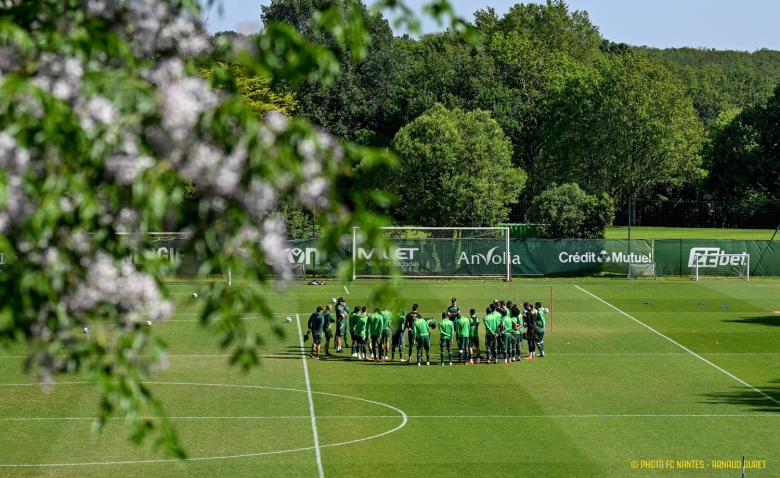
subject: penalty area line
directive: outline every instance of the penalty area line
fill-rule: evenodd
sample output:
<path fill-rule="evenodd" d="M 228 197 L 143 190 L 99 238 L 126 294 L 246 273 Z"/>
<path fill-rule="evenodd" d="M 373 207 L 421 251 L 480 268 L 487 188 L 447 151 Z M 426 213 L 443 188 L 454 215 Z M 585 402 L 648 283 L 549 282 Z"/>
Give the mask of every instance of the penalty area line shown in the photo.
<path fill-rule="evenodd" d="M 740 383 L 776 404 L 780 407 L 780 401 L 753 386 L 719 366 L 708 360 L 672 339 L 656 330 L 606 301 L 575 284 L 576 288 L 622 314 L 661 337 L 665 339 L 697 358 L 711 366 Z"/>
<path fill-rule="evenodd" d="M 299 338 L 301 349 L 301 355 L 303 366 L 310 411 L 312 431 L 313 431 L 314 447 L 315 451 L 319 477 L 324 478 L 324 471 L 322 463 L 321 453 L 315 415 L 312 392 L 310 382 L 306 357 L 306 351 L 303 339 L 303 335 L 300 322 L 300 314 L 296 314 L 296 320 L 299 333 Z"/>

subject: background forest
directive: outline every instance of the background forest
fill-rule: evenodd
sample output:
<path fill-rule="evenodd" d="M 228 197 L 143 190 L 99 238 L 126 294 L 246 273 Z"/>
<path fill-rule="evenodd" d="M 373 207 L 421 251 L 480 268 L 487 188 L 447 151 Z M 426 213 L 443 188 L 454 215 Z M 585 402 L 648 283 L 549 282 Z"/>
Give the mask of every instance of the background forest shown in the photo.
<path fill-rule="evenodd" d="M 561 201 L 608 225 L 629 201 L 741 201 L 760 206 L 777 201 L 780 183 L 780 52 L 764 49 L 752 52 L 711 50 L 698 48 L 660 49 L 611 42 L 603 37 L 584 11 L 571 11 L 562 0 L 550 0 L 542 4 L 517 4 L 501 17 L 491 8 L 475 12 L 474 35 L 448 31 L 415 38 L 395 36 L 388 20 L 362 5 L 363 19 L 372 39 L 365 59 L 356 63 L 345 49 L 339 72 L 328 85 L 308 80 L 271 83 L 260 77 L 246 77 L 232 85 L 259 116 L 273 109 L 309 120 L 334 136 L 366 145 L 390 148 L 397 155 L 397 166 L 365 174 L 359 165 L 351 176 L 342 177 L 338 187 L 346 192 L 356 183 L 392 193 L 379 200 L 398 224 L 437 226 L 493 226 L 509 220 L 543 220 Z M 281 21 L 316 45 L 331 46 L 335 40 L 315 33 L 309 27 L 312 16 L 337 4 L 340 0 L 274 0 L 259 13 L 265 26 Z M 273 213 L 285 216 L 289 235 L 295 239 L 316 235 L 310 216 L 289 197 Z M 241 40 L 236 32 L 220 32 L 211 38 L 217 47 L 223 39 Z M 581 233 L 584 238 L 603 235 L 603 226 Z M 520 204 L 526 204 L 522 217 L 509 214 Z M 231 64 L 233 72 L 241 72 L 241 64 Z"/>

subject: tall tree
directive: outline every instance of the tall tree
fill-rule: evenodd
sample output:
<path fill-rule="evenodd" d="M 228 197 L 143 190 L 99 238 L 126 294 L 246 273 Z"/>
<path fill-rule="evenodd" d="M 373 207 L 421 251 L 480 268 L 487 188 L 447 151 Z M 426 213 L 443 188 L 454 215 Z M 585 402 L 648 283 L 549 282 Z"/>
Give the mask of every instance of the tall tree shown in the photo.
<path fill-rule="evenodd" d="M 704 164 L 708 172 L 706 184 L 707 189 L 714 198 L 732 200 L 759 197 L 780 198 L 780 84 L 765 106 L 755 106 L 744 110 L 724 113 L 710 133 L 710 141 L 704 151 Z"/>
<path fill-rule="evenodd" d="M 396 102 L 406 61 L 404 51 L 398 47 L 388 21 L 379 13 L 370 13 L 360 0 L 355 2 L 357 12 L 347 12 L 344 17 L 356 16 L 355 20 L 364 23 L 370 39 L 365 57 L 357 62 L 347 53 L 351 46 L 345 44 L 339 71 L 331 85 L 313 81 L 302 82 L 297 90 L 297 97 L 301 107 L 298 114 L 336 136 L 365 144 L 386 146 L 400 127 L 398 106 Z M 267 6 L 262 6 L 262 21 L 267 25 L 277 22 L 285 23 L 291 26 L 310 42 L 317 45 L 330 46 L 334 41 L 331 35 L 321 35 L 313 26 L 312 18 L 331 8 L 344 9 L 344 3 L 340 0 L 274 0 Z"/>
<path fill-rule="evenodd" d="M 690 100 L 685 94 L 684 87 L 664 68 L 640 55 L 620 55 L 597 60 L 589 73 L 573 78 L 557 94 L 555 108 L 559 113 L 559 119 L 547 126 L 543 164 L 546 174 L 558 180 L 580 183 L 589 193 L 604 192 L 618 200 L 647 198 L 659 193 L 668 193 L 700 172 L 703 129 Z"/>
<path fill-rule="evenodd" d="M 408 222 L 429 226 L 496 226 L 506 220 L 509 211 L 506 205 L 515 201 L 524 187 L 526 176 L 522 170 L 511 165 L 511 144 L 496 121 L 487 112 L 479 111 L 466 112 L 459 109 L 449 110 L 439 104 L 399 131 L 391 146 L 401 159 L 389 189 L 399 197 L 397 212 Z"/>
<path fill-rule="evenodd" d="M 498 17 L 493 9 L 481 10 L 475 13 L 475 24 L 482 37 L 486 52 L 493 60 L 503 87 L 509 91 L 511 100 L 495 109 L 494 116 L 511 138 L 514 146 L 514 162 L 522 167 L 533 176 L 543 143 L 541 128 L 556 113 L 547 106 L 549 94 L 600 54 L 599 49 L 602 39 L 597 27 L 590 22 L 587 12 L 570 10 L 562 0 L 549 0 L 544 4 L 516 4 L 503 17 Z"/>

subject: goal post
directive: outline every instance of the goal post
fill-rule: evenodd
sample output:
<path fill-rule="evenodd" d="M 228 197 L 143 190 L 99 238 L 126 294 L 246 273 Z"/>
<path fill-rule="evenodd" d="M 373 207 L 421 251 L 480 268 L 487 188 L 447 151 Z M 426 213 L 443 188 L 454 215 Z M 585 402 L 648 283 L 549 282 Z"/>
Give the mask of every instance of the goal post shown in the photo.
<path fill-rule="evenodd" d="M 711 278 L 722 279 L 734 278 L 749 281 L 750 277 L 750 255 L 746 253 L 739 254 L 692 254 L 690 278 L 696 280 Z"/>
<path fill-rule="evenodd" d="M 381 227 L 380 234 L 391 246 L 386 250 L 378 250 L 364 243 L 364 237 L 358 226 L 353 229 L 352 245 L 353 279 L 362 278 L 384 278 L 389 277 L 391 266 L 397 267 L 405 278 L 498 278 L 510 280 L 513 258 L 510 252 L 509 227 L 468 227 L 454 228 L 432 227 Z"/>
<path fill-rule="evenodd" d="M 657 280 L 657 267 L 655 262 L 644 263 L 640 262 L 630 262 L 628 264 L 627 279 L 639 279 L 643 278 Z"/>

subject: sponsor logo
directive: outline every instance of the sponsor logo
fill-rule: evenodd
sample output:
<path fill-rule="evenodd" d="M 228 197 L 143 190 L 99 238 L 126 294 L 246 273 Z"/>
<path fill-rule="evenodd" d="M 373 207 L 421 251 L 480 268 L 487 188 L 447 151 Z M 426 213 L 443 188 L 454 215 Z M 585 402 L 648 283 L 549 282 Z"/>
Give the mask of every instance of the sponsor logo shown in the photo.
<path fill-rule="evenodd" d="M 494 247 L 485 254 L 474 253 L 470 255 L 465 252 L 462 252 L 457 262 L 458 266 L 462 263 L 468 265 L 507 265 L 507 256 L 509 256 L 512 264 L 521 264 L 519 255 L 513 255 L 502 252 L 496 254 L 496 250 L 499 247 Z"/>
<path fill-rule="evenodd" d="M 180 263 L 183 256 L 180 249 L 177 248 L 159 247 L 144 250 L 150 252 L 160 259 L 172 263 Z M 137 264 L 142 262 L 142 253 L 137 249 L 133 249 L 131 256 L 128 259 Z"/>
<path fill-rule="evenodd" d="M 369 267 L 380 266 L 388 266 L 392 264 L 401 268 L 411 268 L 418 267 L 421 265 L 415 259 L 415 252 L 419 251 L 419 248 L 394 248 L 387 250 L 382 250 L 372 249 L 368 250 L 361 248 L 357 248 L 357 260 L 366 260 L 365 265 Z"/>
<path fill-rule="evenodd" d="M 373 260 L 376 253 L 376 259 L 391 260 L 414 260 L 415 251 L 419 251 L 419 248 L 398 248 L 387 250 L 381 250 L 378 254 L 376 249 L 366 250 L 362 248 L 357 248 L 357 260 Z"/>
<path fill-rule="evenodd" d="M 652 262 L 652 256 L 639 253 L 634 253 L 626 254 L 622 252 L 612 252 L 611 256 L 605 249 L 598 253 L 592 252 L 588 252 L 580 254 L 579 252 L 570 253 L 562 251 L 559 255 L 559 261 L 562 263 L 607 263 L 611 262 L 618 263 L 648 263 Z"/>
<path fill-rule="evenodd" d="M 299 248 L 292 248 L 286 250 L 289 262 L 295 264 L 304 264 L 308 265 L 319 264 L 319 258 L 320 254 L 318 248 L 307 248 L 303 249 Z"/>
<path fill-rule="evenodd" d="M 702 268 L 714 268 L 720 266 L 737 266 L 746 265 L 748 254 L 729 254 L 716 247 L 700 247 L 690 249 L 688 267 L 693 268 L 698 262 L 698 267 Z"/>

